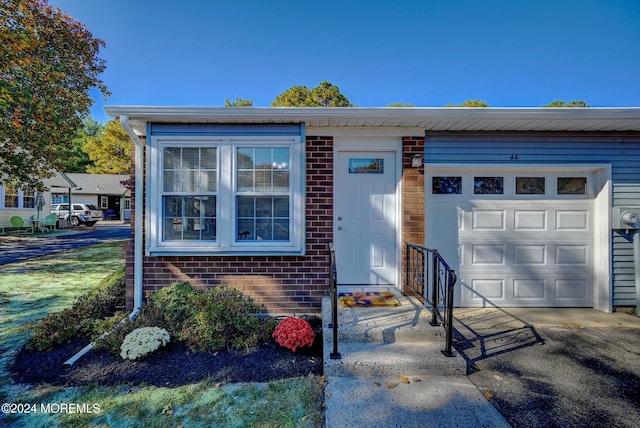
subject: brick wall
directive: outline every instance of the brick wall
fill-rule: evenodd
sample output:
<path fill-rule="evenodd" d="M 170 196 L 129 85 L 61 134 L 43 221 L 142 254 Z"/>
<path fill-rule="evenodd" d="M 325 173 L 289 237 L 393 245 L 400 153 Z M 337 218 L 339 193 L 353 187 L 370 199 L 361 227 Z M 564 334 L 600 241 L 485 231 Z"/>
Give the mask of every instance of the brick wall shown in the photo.
<path fill-rule="evenodd" d="M 424 193 L 425 189 L 424 176 L 424 167 L 416 168 L 412 168 L 411 163 L 412 157 L 417 154 L 424 157 L 424 137 L 403 137 L 403 172 L 402 177 L 403 183 L 402 206 L 402 215 L 403 229 L 402 244 L 409 242 L 424 246 L 425 238 Z M 403 247 L 402 268 L 402 280 L 404 285 L 404 249 Z"/>
<path fill-rule="evenodd" d="M 306 254 L 302 256 L 226 256 L 144 257 L 143 270 L 143 292 L 147 295 L 153 291 L 177 281 L 189 281 L 193 286 L 204 287 L 220 285 L 230 285 L 253 297 L 256 304 L 265 306 L 270 314 L 290 314 L 319 313 L 321 308 L 321 298 L 329 293 L 329 263 L 328 244 L 333 238 L 333 137 L 306 137 L 306 165 L 307 169 L 306 196 Z M 133 307 L 133 245 L 127 251 L 127 305 Z M 132 219 L 136 208 L 132 203 Z"/>

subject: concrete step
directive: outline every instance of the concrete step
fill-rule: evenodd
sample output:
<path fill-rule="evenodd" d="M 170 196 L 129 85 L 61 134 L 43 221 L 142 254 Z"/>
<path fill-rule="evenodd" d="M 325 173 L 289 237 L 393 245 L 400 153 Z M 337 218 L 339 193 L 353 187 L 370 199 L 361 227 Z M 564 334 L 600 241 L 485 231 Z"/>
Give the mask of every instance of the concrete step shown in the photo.
<path fill-rule="evenodd" d="M 372 377 L 420 375 L 429 376 L 460 376 L 466 374 L 466 364 L 461 356 L 446 357 L 442 352 L 443 346 L 440 342 L 418 341 L 413 342 L 385 343 L 357 342 L 343 342 L 339 344 L 340 359 L 331 359 L 329 354 L 333 348 L 325 349 L 324 362 L 324 372 L 325 376 L 356 377 Z"/>
<path fill-rule="evenodd" d="M 467 365 L 461 355 L 447 357 L 442 352 L 445 346 L 445 336 L 443 327 L 429 325 L 430 314 L 418 300 L 402 295 L 394 289 L 390 289 L 396 296 L 402 305 L 396 307 L 352 308 L 338 307 L 338 349 L 341 359 L 331 359 L 330 354 L 333 350 L 333 330 L 329 326 L 332 320 L 331 303 L 329 296 L 322 300 L 324 352 L 324 370 L 326 376 L 354 377 L 395 376 L 408 374 L 434 376 L 456 376 L 465 375 Z"/>
<path fill-rule="evenodd" d="M 338 314 L 339 326 L 338 335 L 340 341 L 369 342 L 395 342 L 423 340 L 427 337 L 431 340 L 440 340 L 444 333 L 443 328 L 429 325 L 431 314 L 416 300 L 397 294 L 397 299 L 401 302 L 401 306 L 392 307 L 354 308 L 346 308 L 338 307 Z M 331 322 L 331 309 L 330 298 L 325 305 L 323 301 L 323 320 L 326 330 Z"/>

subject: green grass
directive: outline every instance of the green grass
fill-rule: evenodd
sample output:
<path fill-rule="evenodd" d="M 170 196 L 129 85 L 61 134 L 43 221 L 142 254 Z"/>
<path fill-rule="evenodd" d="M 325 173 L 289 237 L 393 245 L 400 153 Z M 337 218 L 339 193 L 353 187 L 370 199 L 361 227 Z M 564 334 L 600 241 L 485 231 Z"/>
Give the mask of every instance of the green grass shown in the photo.
<path fill-rule="evenodd" d="M 319 377 L 302 377 L 266 383 L 251 383 L 219 385 L 207 380 L 195 384 L 172 388 L 124 385 L 114 386 L 94 386 L 75 388 L 44 385 L 33 387 L 13 384 L 7 371 L 12 359 L 30 336 L 30 324 L 48 314 L 71 306 L 76 297 L 92 289 L 103 279 L 124 263 L 122 243 L 115 242 L 18 263 L 0 266 L 0 398 L 3 403 L 32 403 L 41 411 L 41 405 L 71 403 L 90 409 L 92 413 L 42 413 L 14 415 L 0 415 L 0 426 L 25 427 L 84 427 L 88 426 L 131 427 L 223 426 L 230 427 L 320 427 L 323 419 L 321 404 L 322 388 Z"/>

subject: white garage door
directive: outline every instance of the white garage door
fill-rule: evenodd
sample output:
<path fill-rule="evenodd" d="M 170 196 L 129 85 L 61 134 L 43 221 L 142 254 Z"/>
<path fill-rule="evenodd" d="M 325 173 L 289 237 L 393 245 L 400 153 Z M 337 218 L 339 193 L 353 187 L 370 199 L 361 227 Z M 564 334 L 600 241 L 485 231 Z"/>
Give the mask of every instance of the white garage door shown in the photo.
<path fill-rule="evenodd" d="M 572 307 L 593 306 L 594 250 L 594 214 L 593 191 L 590 187 L 592 179 L 588 173 L 551 173 L 539 174 L 522 172 L 498 174 L 493 171 L 490 175 L 485 172 L 428 176 L 427 195 L 427 246 L 439 250 L 458 273 L 459 301 L 462 306 L 484 306 L 493 304 L 506 307 Z"/>

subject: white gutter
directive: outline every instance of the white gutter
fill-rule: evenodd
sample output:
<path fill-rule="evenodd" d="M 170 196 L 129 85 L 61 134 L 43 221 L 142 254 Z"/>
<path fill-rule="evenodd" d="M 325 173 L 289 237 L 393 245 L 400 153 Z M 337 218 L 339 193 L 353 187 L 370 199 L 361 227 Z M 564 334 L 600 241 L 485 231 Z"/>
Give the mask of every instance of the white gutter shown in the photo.
<path fill-rule="evenodd" d="M 134 304 L 132 312 L 128 315 L 128 320 L 133 320 L 139 315 L 142 304 L 142 269 L 143 255 L 142 232 L 143 190 L 143 184 L 144 146 L 141 140 L 131 127 L 129 123 L 129 119 L 127 115 L 120 115 L 120 123 L 125 131 L 135 143 L 135 206 L 138 212 L 134 219 Z M 63 363 L 66 365 L 72 365 L 80 358 L 94 348 L 96 342 L 91 342 L 76 354 Z M 101 335 L 99 339 L 104 337 L 110 333 L 106 332 Z M 119 323 L 119 325 L 125 323 L 127 318 Z"/>

